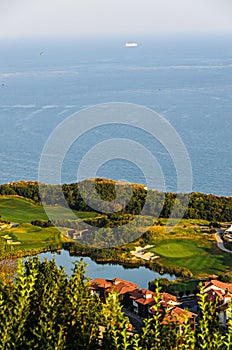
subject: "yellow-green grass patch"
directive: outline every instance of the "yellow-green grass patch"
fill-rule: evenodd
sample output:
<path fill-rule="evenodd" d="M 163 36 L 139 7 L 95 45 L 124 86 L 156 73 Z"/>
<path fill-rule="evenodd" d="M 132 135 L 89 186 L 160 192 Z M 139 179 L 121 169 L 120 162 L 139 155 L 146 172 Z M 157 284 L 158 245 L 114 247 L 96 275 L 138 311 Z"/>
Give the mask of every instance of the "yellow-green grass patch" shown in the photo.
<path fill-rule="evenodd" d="M 7 221 L 21 223 L 26 222 L 30 222 L 34 220 L 49 220 L 42 206 L 34 203 L 33 202 L 23 198 L 14 196 L 0 196 L 0 211 L 1 219 Z M 72 211 L 68 212 L 61 206 L 56 205 L 49 207 L 49 212 L 51 215 L 51 219 L 73 219 L 73 213 L 76 214 L 77 218 L 81 218 L 81 219 L 85 218 L 94 217 L 98 215 L 94 212 L 84 212 Z"/>

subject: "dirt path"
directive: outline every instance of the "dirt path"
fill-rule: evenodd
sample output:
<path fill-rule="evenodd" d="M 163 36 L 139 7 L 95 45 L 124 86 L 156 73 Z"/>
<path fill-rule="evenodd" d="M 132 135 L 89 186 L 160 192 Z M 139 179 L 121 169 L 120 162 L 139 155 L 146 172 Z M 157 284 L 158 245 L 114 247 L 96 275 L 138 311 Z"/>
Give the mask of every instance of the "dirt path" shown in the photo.
<path fill-rule="evenodd" d="M 225 252 L 230 253 L 231 255 L 232 251 L 225 248 L 223 242 L 222 238 L 221 237 L 220 231 L 219 230 L 215 233 L 215 237 L 217 242 L 218 248 Z"/>

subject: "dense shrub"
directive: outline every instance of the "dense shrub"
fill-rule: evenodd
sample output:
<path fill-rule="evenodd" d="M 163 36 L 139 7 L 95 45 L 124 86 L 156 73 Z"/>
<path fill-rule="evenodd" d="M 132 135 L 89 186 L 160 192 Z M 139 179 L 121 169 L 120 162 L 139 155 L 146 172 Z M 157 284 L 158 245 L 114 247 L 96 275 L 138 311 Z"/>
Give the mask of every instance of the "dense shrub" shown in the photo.
<path fill-rule="evenodd" d="M 229 319 L 228 332 L 225 337 L 220 331 L 218 314 L 219 310 L 217 303 L 207 301 L 206 295 L 202 291 L 198 294 L 200 310 L 200 319 L 198 327 L 192 328 L 187 318 L 181 326 L 176 322 L 163 323 L 162 320 L 159 287 L 156 287 L 156 293 L 154 310 L 154 316 L 145 320 L 140 333 L 131 331 L 129 319 L 124 315 L 116 295 L 110 295 L 105 304 L 102 304 L 97 296 L 91 294 L 90 282 L 85 276 L 85 267 L 82 261 L 74 265 L 73 272 L 70 278 L 66 275 L 63 268 L 58 268 L 53 260 L 41 262 L 37 258 L 29 260 L 26 264 L 19 262 L 17 277 L 13 283 L 0 282 L 0 349 L 38 349 L 55 350 L 70 349 L 139 350 L 213 349 L 231 349 L 232 331 L 232 323 Z"/>
<path fill-rule="evenodd" d="M 49 220 L 33 220 L 35 221 L 31 221 L 31 224 L 35 226 L 44 227 L 42 228 L 54 227 L 54 224 Z"/>

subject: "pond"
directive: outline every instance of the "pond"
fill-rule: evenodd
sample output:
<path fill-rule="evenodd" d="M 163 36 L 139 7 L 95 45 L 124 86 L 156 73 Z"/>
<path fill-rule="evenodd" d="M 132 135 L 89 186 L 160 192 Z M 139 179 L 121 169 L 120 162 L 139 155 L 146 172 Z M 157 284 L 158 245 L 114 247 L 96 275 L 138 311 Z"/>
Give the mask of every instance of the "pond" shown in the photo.
<path fill-rule="evenodd" d="M 173 275 L 167 274 L 160 275 L 159 273 L 152 271 L 147 268 L 143 267 L 135 268 L 125 268 L 117 263 L 116 265 L 110 264 L 98 264 L 92 260 L 88 257 L 82 257 L 70 256 L 68 250 L 61 250 L 61 253 L 50 253 L 52 252 L 41 253 L 40 256 L 41 260 L 46 259 L 44 258 L 50 259 L 54 256 L 57 266 L 64 266 L 67 273 L 70 274 L 73 267 L 73 262 L 83 259 L 86 264 L 88 264 L 86 273 L 87 277 L 89 277 L 93 279 L 97 277 L 99 278 L 112 279 L 116 277 L 130 281 L 139 285 L 140 288 L 148 288 L 148 282 L 156 278 L 161 277 L 171 280 L 177 278 Z"/>

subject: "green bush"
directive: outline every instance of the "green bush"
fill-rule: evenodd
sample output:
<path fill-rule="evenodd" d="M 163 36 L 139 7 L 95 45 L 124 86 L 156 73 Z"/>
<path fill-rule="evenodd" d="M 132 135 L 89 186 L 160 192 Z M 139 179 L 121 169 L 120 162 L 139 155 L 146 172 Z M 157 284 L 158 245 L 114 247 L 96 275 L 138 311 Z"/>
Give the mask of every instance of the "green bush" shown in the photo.
<path fill-rule="evenodd" d="M 72 276 L 67 276 L 63 268 L 58 268 L 53 260 L 40 262 L 38 258 L 34 258 L 25 263 L 19 262 L 17 276 L 13 283 L 0 282 L 0 349 L 9 350 L 16 349 L 21 350 L 38 349 L 45 350 L 79 349 L 83 350 L 87 349 L 92 350 L 101 349 L 110 350 L 176 350 L 207 349 L 211 350 L 222 349 L 231 349 L 232 331 L 232 323 L 229 319 L 227 336 L 221 335 L 218 315 L 219 311 L 218 304 L 208 301 L 201 287 L 199 295 L 200 316 L 199 327 L 192 327 L 187 318 L 181 326 L 176 322 L 163 323 L 162 320 L 165 315 L 161 312 L 160 294 L 158 285 L 156 285 L 156 293 L 154 311 L 154 316 L 145 320 L 140 334 L 131 330 L 129 319 L 123 313 L 117 295 L 111 294 L 103 305 L 99 298 L 91 293 L 90 282 L 85 276 L 85 266 L 82 261 L 74 265 Z"/>

